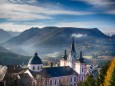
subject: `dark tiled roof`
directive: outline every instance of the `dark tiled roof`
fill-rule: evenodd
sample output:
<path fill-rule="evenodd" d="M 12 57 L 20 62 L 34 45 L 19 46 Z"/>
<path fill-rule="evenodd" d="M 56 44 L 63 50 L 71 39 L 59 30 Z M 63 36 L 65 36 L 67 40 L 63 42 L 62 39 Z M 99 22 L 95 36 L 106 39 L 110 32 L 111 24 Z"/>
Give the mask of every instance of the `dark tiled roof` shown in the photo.
<path fill-rule="evenodd" d="M 40 58 L 38 56 L 36 52 L 34 56 L 34 57 L 30 59 L 29 64 L 42 64 L 42 62 Z"/>
<path fill-rule="evenodd" d="M 63 66 L 65 67 L 57 67 L 43 68 L 43 70 L 39 73 L 37 73 L 30 71 L 34 77 L 37 75 L 39 75 L 43 77 L 49 78 L 54 77 L 66 76 L 71 75 L 77 75 L 77 74 L 72 68 L 68 66 Z"/>

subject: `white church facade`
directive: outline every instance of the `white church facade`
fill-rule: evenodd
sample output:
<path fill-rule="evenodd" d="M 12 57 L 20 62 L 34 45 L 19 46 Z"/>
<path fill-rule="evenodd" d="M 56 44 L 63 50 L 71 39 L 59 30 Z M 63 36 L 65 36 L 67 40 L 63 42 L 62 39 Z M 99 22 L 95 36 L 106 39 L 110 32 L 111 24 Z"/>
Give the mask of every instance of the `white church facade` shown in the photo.
<path fill-rule="evenodd" d="M 29 86 L 77 86 L 78 76 L 78 75 L 71 67 L 67 66 L 60 67 L 62 66 L 57 67 L 53 67 L 43 68 L 43 65 L 41 60 L 38 56 L 36 52 L 34 56 L 34 57 L 30 59 L 30 60 L 28 64 L 28 68 L 24 73 L 19 75 L 20 79 L 23 79 L 19 81 L 25 80 L 24 79 L 24 77 L 27 82 L 28 80 L 28 83 L 31 83 L 27 86 L 31 85 Z M 27 84 L 26 82 L 24 86 L 28 85 Z M 25 76 L 26 74 L 26 78 Z M 22 83 L 21 81 L 20 83 Z"/>
<path fill-rule="evenodd" d="M 65 54 L 60 61 L 60 66 L 68 66 L 75 70 L 78 74 L 78 80 L 83 81 L 85 79 L 86 73 L 86 69 L 87 69 L 86 65 L 84 61 L 84 58 L 82 56 L 82 52 L 80 52 L 80 54 L 79 58 L 77 58 L 76 53 L 74 41 L 74 38 L 73 38 L 71 46 L 71 50 L 67 55 L 67 53 L 65 49 Z"/>

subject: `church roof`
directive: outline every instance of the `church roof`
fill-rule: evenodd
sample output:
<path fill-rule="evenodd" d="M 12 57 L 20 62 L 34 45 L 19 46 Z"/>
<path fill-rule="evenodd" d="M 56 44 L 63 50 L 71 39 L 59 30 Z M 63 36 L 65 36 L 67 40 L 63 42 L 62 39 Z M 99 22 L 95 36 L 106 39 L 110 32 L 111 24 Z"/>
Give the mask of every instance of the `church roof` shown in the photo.
<path fill-rule="evenodd" d="M 65 49 L 65 53 L 64 56 L 61 57 L 65 60 L 67 60 L 67 56 L 68 57 Z"/>
<path fill-rule="evenodd" d="M 71 47 L 71 51 L 77 51 L 75 49 L 74 38 L 73 36 L 73 38 Z"/>
<path fill-rule="evenodd" d="M 84 58 L 82 56 L 82 50 L 80 53 L 80 56 L 78 60 L 77 58 L 77 62 L 84 63 L 85 63 L 84 60 Z"/>
<path fill-rule="evenodd" d="M 30 59 L 29 64 L 42 64 L 42 62 L 40 58 L 39 58 L 37 53 L 35 53 L 34 57 Z"/>
<path fill-rule="evenodd" d="M 38 75 L 39 75 L 46 78 L 57 77 L 64 76 L 73 75 L 77 75 L 77 74 L 72 68 L 68 66 L 63 66 L 65 67 L 55 67 L 45 68 L 44 67 L 42 71 L 37 73 L 30 70 L 29 70 L 32 74 L 34 77 Z"/>

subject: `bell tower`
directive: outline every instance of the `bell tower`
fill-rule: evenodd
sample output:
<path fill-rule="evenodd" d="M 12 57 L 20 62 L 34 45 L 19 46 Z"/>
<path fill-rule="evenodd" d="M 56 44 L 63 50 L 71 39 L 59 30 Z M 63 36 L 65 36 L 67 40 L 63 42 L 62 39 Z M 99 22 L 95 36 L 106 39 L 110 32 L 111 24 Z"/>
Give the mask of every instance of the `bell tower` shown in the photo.
<path fill-rule="evenodd" d="M 71 50 L 68 57 L 68 65 L 74 69 L 75 69 L 76 56 L 76 52 L 75 48 L 74 37 L 73 37 L 71 46 Z"/>
<path fill-rule="evenodd" d="M 77 59 L 76 64 L 75 70 L 79 75 L 79 80 L 82 81 L 85 79 L 86 67 L 86 63 L 85 65 L 84 59 L 82 55 L 82 51 L 81 50 L 79 58 Z"/>

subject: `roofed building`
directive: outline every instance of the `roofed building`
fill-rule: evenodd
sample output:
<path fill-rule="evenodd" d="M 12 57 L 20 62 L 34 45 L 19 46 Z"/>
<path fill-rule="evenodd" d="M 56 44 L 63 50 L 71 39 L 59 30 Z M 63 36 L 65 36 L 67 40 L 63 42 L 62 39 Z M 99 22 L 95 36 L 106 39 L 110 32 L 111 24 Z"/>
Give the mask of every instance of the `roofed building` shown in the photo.
<path fill-rule="evenodd" d="M 74 71 L 71 67 L 67 66 L 61 67 L 53 67 L 45 68 L 41 67 L 43 66 L 41 59 L 39 58 L 37 53 L 35 53 L 34 57 L 30 59 L 29 63 L 28 64 L 28 69 L 23 73 L 18 76 L 20 84 L 24 86 L 72 86 L 76 86 L 77 84 L 78 75 L 76 71 Z M 29 82 L 29 85 L 28 84 Z"/>
<path fill-rule="evenodd" d="M 85 79 L 86 69 L 86 65 L 84 61 L 84 58 L 82 56 L 82 52 L 80 52 L 80 54 L 79 58 L 77 58 L 76 53 L 74 41 L 74 36 L 72 42 L 71 47 L 71 51 L 67 54 L 66 50 L 65 49 L 65 54 L 60 61 L 60 66 L 64 66 L 62 67 L 67 66 L 68 66 L 75 70 L 78 74 L 78 80 L 83 81 Z"/>

